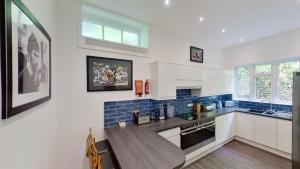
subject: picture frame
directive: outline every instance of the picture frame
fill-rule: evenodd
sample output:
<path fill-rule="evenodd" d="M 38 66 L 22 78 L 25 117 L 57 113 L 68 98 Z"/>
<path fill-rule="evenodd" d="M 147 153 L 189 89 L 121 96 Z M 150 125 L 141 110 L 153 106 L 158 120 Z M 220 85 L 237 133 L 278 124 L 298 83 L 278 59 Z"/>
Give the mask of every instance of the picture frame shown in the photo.
<path fill-rule="evenodd" d="M 127 60 L 111 58 L 100 57 L 92 56 L 87 56 L 87 91 L 89 92 L 104 91 L 115 91 L 132 90 L 133 88 L 133 61 L 131 60 Z"/>
<path fill-rule="evenodd" d="M 0 21 L 1 22 L 0 35 L 1 42 L 0 46 L 1 66 L 1 89 L 2 119 L 6 119 L 39 105 L 51 99 L 51 38 L 44 28 L 25 5 L 19 0 L 1 0 Z"/>
<path fill-rule="evenodd" d="M 193 46 L 190 46 L 190 61 L 193 62 L 199 63 L 203 63 L 203 60 L 204 50 Z"/>

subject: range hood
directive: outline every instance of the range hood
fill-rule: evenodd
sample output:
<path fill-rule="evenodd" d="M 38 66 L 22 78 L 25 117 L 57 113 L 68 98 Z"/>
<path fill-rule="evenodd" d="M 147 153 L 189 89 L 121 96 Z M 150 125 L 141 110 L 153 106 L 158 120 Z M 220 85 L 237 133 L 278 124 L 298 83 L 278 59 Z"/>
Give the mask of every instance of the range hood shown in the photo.
<path fill-rule="evenodd" d="M 202 87 L 202 82 L 201 80 L 197 80 L 183 79 L 176 79 L 176 88 L 179 89 L 201 89 Z"/>
<path fill-rule="evenodd" d="M 202 80 L 198 80 L 184 79 L 176 79 L 176 89 L 191 89 L 191 95 L 194 96 L 200 97 L 202 92 Z"/>

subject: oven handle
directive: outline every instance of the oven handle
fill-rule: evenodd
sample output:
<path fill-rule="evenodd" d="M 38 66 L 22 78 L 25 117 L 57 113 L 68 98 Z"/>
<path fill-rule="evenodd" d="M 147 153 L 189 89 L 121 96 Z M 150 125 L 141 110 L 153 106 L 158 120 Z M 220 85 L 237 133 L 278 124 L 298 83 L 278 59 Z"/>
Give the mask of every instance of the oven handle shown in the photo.
<path fill-rule="evenodd" d="M 203 127 L 211 124 L 215 124 L 215 121 L 211 121 L 211 122 L 206 123 L 192 127 L 185 129 L 181 130 L 182 132 L 186 132 L 191 130 Z"/>
<path fill-rule="evenodd" d="M 181 134 L 182 136 L 196 132 L 201 130 L 204 129 L 214 126 L 215 126 L 215 123 L 212 124 L 204 127 L 200 127 L 194 130 L 187 132 L 182 132 Z"/>

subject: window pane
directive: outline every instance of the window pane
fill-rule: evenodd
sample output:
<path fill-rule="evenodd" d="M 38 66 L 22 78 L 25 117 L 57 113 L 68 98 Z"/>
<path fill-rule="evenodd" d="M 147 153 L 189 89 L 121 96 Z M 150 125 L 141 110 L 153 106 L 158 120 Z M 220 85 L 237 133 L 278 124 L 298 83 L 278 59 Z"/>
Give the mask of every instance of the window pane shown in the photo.
<path fill-rule="evenodd" d="M 123 44 L 125 44 L 135 46 L 139 46 L 138 36 L 137 34 L 124 31 L 123 34 Z"/>
<path fill-rule="evenodd" d="M 102 26 L 100 25 L 95 24 L 87 22 L 84 22 L 83 20 L 82 25 L 82 36 L 92 38 L 101 39 L 103 38 L 102 33 Z"/>
<path fill-rule="evenodd" d="M 108 41 L 119 43 L 123 42 L 122 41 L 122 35 L 121 30 L 116 29 L 108 27 L 104 27 L 104 39 Z"/>
<path fill-rule="evenodd" d="M 292 101 L 292 92 L 293 76 L 293 72 L 295 72 L 299 71 L 299 62 L 286 62 L 288 63 L 283 63 L 279 65 L 279 100 L 282 101 Z"/>
<path fill-rule="evenodd" d="M 238 68 L 237 71 L 237 94 L 238 98 L 250 98 L 250 70 L 251 69 L 243 67 L 245 68 Z"/>
<path fill-rule="evenodd" d="M 270 73 L 272 71 L 272 67 L 271 64 L 267 64 L 265 65 L 260 65 L 256 66 L 256 67 L 255 70 L 256 68 L 256 73 Z"/>
<path fill-rule="evenodd" d="M 269 76 L 260 76 L 256 78 L 256 98 L 259 99 L 271 100 L 271 84 L 272 78 Z"/>

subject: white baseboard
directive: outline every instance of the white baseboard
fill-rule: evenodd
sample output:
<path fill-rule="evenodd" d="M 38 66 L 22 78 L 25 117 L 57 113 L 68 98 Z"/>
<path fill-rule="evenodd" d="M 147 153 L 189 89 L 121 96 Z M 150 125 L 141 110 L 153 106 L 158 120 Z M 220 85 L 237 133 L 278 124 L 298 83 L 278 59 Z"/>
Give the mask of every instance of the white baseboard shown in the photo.
<path fill-rule="evenodd" d="M 292 159 L 292 155 L 288 153 L 272 148 L 258 143 L 254 142 L 250 140 L 248 140 L 237 136 L 233 139 L 235 139 L 242 142 L 258 148 L 269 152 L 280 156 L 288 159 Z"/>
<path fill-rule="evenodd" d="M 186 166 L 196 161 L 210 153 L 222 147 L 230 142 L 234 140 L 240 141 L 242 142 L 258 148 L 269 152 L 280 156 L 288 159 L 292 159 L 292 155 L 288 153 L 280 151 L 276 149 L 260 144 L 243 138 L 236 136 L 218 145 L 216 145 L 216 142 L 214 142 L 189 154 L 186 155 L 186 161 L 184 166 Z"/>
<path fill-rule="evenodd" d="M 216 145 L 216 142 L 214 142 L 202 148 L 191 153 L 186 155 L 186 161 L 184 166 L 186 166 L 205 156 L 210 153 L 222 147 L 226 144 L 234 140 L 234 138 L 232 138 L 220 144 Z"/>

